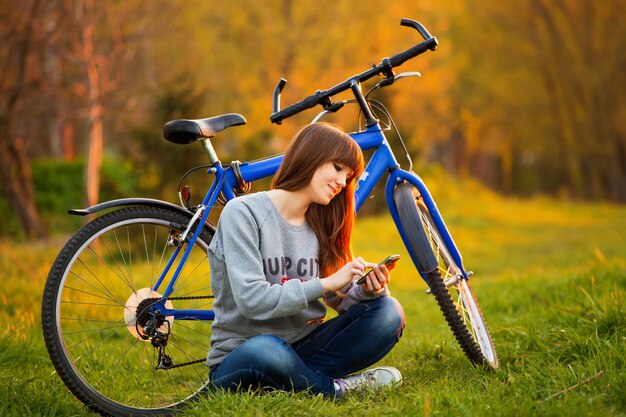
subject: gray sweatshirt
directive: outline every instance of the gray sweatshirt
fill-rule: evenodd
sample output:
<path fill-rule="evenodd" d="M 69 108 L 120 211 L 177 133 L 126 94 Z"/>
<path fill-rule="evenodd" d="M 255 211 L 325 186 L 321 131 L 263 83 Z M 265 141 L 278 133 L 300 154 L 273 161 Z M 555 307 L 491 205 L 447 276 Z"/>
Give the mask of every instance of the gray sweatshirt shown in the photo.
<path fill-rule="evenodd" d="M 266 191 L 236 198 L 227 204 L 220 217 L 216 233 L 209 246 L 208 253 L 211 270 L 211 288 L 215 297 L 213 304 L 215 319 L 212 325 L 211 346 L 207 361 L 209 367 L 221 362 L 225 356 L 246 340 L 261 334 L 272 334 L 280 337 L 290 344 L 304 338 L 323 322 L 327 310 L 320 298 L 324 297 L 326 304 L 341 313 L 360 301 L 378 297 L 365 291 L 353 281 L 338 293 L 324 294 L 321 286 L 318 255 L 319 244 L 314 232 L 307 224 L 293 225 L 285 221 L 270 200 Z"/>

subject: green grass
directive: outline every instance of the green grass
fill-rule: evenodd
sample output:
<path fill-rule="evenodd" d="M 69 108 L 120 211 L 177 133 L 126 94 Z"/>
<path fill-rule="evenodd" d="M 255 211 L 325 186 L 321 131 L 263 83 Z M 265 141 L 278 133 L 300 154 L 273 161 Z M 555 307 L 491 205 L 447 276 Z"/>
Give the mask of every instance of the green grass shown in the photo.
<path fill-rule="evenodd" d="M 626 415 L 626 245 L 626 207 L 600 204 L 574 204 L 546 199 L 521 200 L 496 196 L 471 183 L 454 184 L 454 188 L 437 183 L 431 189 L 461 251 L 466 268 L 475 272 L 471 282 L 495 341 L 502 368 L 495 372 L 474 368 L 461 352 L 431 296 L 425 294 L 426 285 L 416 274 L 388 216 L 359 219 L 354 244 L 355 253 L 375 262 L 394 252 L 403 255 L 392 276 L 392 293 L 401 301 L 407 316 L 407 328 L 400 343 L 381 363 L 399 367 L 405 378 L 401 388 L 381 393 L 365 393 L 337 401 L 291 393 L 253 394 L 213 394 L 185 412 L 184 416 L 335 416 L 354 415 L 467 416 L 490 415 L 499 416 Z M 45 278 L 62 241 L 24 245 L 6 241 L 0 244 L 0 268 L 4 271 L 0 301 L 0 416 L 69 416 L 90 414 L 63 385 L 49 362 L 40 331 L 40 300 Z"/>

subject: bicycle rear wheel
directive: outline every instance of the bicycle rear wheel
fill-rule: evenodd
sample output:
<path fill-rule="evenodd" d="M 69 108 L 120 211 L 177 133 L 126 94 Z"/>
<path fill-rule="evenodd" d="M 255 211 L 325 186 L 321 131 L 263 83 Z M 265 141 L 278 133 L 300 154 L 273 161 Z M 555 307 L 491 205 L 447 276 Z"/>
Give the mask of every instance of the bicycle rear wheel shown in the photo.
<path fill-rule="evenodd" d="M 210 344 L 210 321 L 188 320 L 170 317 L 160 318 L 159 328 L 167 337 L 167 342 L 161 349 L 171 362 L 161 360 L 161 369 L 157 369 L 160 349 L 152 345 L 150 338 L 142 337 L 142 323 L 146 322 L 145 308 L 160 299 L 168 280 L 155 293 L 152 289 L 179 241 L 180 236 L 190 217 L 183 213 L 157 207 L 133 207 L 118 210 L 104 215 L 87 224 L 72 237 L 61 251 L 54 263 L 47 279 L 42 302 L 42 328 L 49 355 L 61 379 L 76 396 L 91 409 L 104 415 L 119 416 L 147 416 L 169 414 L 182 407 L 185 402 L 197 396 L 208 384 L 208 369 L 204 363 Z M 166 304 L 167 308 L 186 309 L 208 309 L 210 289 L 209 268 L 206 251 L 214 232 L 205 226 L 192 251 Z"/>
<path fill-rule="evenodd" d="M 405 230 L 409 235 L 409 243 L 414 254 L 420 259 L 427 259 L 428 266 L 421 265 L 420 269 L 426 273 L 430 291 L 436 299 L 457 341 L 468 358 L 476 365 L 485 365 L 494 369 L 499 369 L 499 362 L 494 344 L 488 329 L 480 307 L 467 279 L 463 278 L 461 270 L 451 256 L 441 237 L 423 200 L 419 193 L 411 184 L 406 183 L 398 186 L 396 197 L 400 218 Z"/>

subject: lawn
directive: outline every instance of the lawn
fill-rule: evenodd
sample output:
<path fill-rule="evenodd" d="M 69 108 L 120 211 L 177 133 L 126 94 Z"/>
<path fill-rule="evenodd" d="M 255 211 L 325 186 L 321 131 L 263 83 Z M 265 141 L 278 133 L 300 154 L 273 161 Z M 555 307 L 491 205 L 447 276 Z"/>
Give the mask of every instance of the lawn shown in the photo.
<path fill-rule="evenodd" d="M 401 342 L 381 363 L 398 367 L 404 375 L 404 383 L 399 389 L 381 393 L 361 393 L 337 402 L 307 395 L 278 392 L 261 396 L 253 393 L 233 394 L 212 394 L 181 415 L 188 416 L 336 416 L 355 415 L 376 416 L 483 415 L 506 416 L 535 415 L 586 415 L 601 416 L 626 415 L 626 245 L 626 207 L 601 204 L 570 203 L 543 198 L 525 200 L 496 196 L 470 182 L 447 187 L 437 181 L 431 190 L 463 255 L 466 268 L 474 272 L 471 282 L 493 336 L 502 368 L 494 372 L 473 367 L 456 343 L 433 298 L 425 293 L 426 285 L 417 275 L 388 215 L 358 219 L 354 242 L 355 253 L 375 262 L 394 252 L 403 256 L 393 273 L 391 288 L 404 307 L 408 323 Z M 5 239 L 0 245 L 0 268 L 5 272 L 0 298 L 0 416 L 60 416 L 91 415 L 66 388 L 55 373 L 46 352 L 40 331 L 40 301 L 46 275 L 64 238 L 57 238 L 45 243 L 17 243 Z"/>

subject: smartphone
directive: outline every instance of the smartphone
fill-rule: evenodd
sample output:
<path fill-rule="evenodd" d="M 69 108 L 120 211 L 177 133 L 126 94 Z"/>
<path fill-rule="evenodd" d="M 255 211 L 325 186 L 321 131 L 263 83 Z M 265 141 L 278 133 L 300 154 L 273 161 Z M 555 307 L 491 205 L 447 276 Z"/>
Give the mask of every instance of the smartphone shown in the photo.
<path fill-rule="evenodd" d="M 391 270 L 400 257 L 400 255 L 390 255 L 378 264 L 377 266 L 381 266 L 384 265 L 390 270 Z M 374 268 L 371 268 L 370 270 L 366 272 L 363 276 L 358 279 L 357 284 L 358 285 L 360 285 L 364 283 L 368 275 L 372 272 Z"/>

